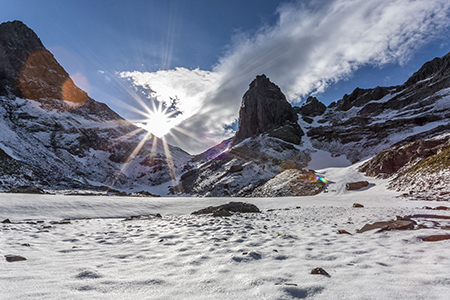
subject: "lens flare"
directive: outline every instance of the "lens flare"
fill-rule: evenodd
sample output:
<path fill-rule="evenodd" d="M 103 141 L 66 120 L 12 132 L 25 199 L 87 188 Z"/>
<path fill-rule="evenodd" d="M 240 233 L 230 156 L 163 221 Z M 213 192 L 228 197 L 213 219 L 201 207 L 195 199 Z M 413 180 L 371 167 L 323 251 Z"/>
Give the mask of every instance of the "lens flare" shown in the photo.
<path fill-rule="evenodd" d="M 324 182 L 322 183 L 327 183 L 327 180 L 323 177 L 319 175 L 316 175 L 316 180 L 319 181 Z"/>

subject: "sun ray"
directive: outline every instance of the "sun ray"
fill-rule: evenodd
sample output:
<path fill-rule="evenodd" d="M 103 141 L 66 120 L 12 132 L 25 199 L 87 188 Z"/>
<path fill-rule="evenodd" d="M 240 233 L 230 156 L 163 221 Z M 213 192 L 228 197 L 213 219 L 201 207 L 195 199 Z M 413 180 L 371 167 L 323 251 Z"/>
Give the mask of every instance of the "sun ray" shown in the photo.
<path fill-rule="evenodd" d="M 109 187 L 111 188 L 120 176 L 120 175 L 124 173 L 129 166 L 129 162 L 135 158 L 135 157 L 141 149 L 142 147 L 150 136 L 152 134 L 149 132 L 147 132 L 142 139 L 135 148 L 132 152 L 127 158 L 126 160 L 122 165 L 118 173 L 113 179 Z"/>
<path fill-rule="evenodd" d="M 164 137 L 161 139 L 163 144 L 165 155 L 166 153 L 166 160 L 169 170 L 170 175 L 172 182 L 172 186 L 174 187 L 178 184 L 178 180 L 176 171 L 175 167 L 170 151 L 168 144 L 166 142 Z"/>

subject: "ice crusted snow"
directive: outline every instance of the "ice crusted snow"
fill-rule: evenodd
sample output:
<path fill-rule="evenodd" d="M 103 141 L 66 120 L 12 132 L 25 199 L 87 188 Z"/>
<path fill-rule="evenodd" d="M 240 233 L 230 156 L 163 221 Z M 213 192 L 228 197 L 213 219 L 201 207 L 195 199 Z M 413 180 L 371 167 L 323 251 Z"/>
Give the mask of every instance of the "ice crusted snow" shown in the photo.
<path fill-rule="evenodd" d="M 447 299 L 450 294 L 450 262 L 447 251 L 450 241 L 424 242 L 419 238 L 433 234 L 445 234 L 445 230 L 436 228 L 400 231 L 354 233 L 365 224 L 393 219 L 397 216 L 425 213 L 424 205 L 437 206 L 437 202 L 410 201 L 395 197 L 399 194 L 386 189 L 386 181 L 366 177 L 353 166 L 346 168 L 331 168 L 320 171 L 329 180 L 328 193 L 307 197 L 232 199 L 254 203 L 262 210 L 262 214 L 239 214 L 226 218 L 190 215 L 194 210 L 227 202 L 231 198 L 139 198 L 0 194 L 0 220 L 9 218 L 14 224 L 0 224 L 0 299 L 279 299 Z M 349 192 L 345 190 L 345 182 L 362 179 L 371 183 L 367 189 Z M 125 217 L 137 215 L 153 215 L 159 212 L 163 217 L 143 220 L 124 221 Z M 8 253 L 25 257 L 26 261 L 8 262 L 2 257 Z M 325 269 L 331 276 L 311 275 L 311 270 L 317 267 Z M 50 223 L 70 217 L 70 224 Z M 352 208 L 354 201 L 363 204 L 365 208 Z M 338 234 L 338 230 L 345 230 L 352 234 Z M 450 211 L 438 211 L 442 215 L 449 215 Z M 437 220 L 443 225 L 447 220 Z"/>

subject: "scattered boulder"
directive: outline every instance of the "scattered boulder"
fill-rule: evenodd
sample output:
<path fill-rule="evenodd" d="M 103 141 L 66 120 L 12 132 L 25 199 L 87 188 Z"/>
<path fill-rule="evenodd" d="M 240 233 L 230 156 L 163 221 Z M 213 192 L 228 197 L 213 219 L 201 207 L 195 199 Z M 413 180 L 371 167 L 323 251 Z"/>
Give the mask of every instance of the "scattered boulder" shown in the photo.
<path fill-rule="evenodd" d="M 379 231 L 378 232 L 394 230 L 412 230 L 417 223 L 412 220 L 402 219 L 400 220 L 394 220 L 388 221 L 376 222 L 372 224 L 368 224 L 364 225 L 361 229 L 357 230 L 357 233 L 361 233 L 375 229 L 379 229 Z"/>
<path fill-rule="evenodd" d="M 213 206 L 208 207 L 194 212 L 191 214 L 196 215 L 209 214 L 213 214 L 213 216 L 229 216 L 236 212 L 243 213 L 259 213 L 261 212 L 258 207 L 253 204 L 241 202 L 230 202 L 223 205 L 213 207 Z"/>
<path fill-rule="evenodd" d="M 354 203 L 353 206 L 355 208 L 362 208 L 365 206 L 363 205 L 358 203 Z"/>
<path fill-rule="evenodd" d="M 10 193 L 19 193 L 36 194 L 43 194 L 47 193 L 41 188 L 36 186 L 21 186 L 17 187 L 14 187 L 10 189 Z"/>
<path fill-rule="evenodd" d="M 18 255 L 14 255 L 10 254 L 9 255 L 5 255 L 6 261 L 11 262 L 22 261 L 26 260 L 26 258 Z"/>
<path fill-rule="evenodd" d="M 450 210 L 450 208 L 446 206 L 438 206 L 434 208 L 432 209 L 434 210 Z"/>
<path fill-rule="evenodd" d="M 433 235 L 422 238 L 423 241 L 439 241 L 446 240 L 450 239 L 450 235 L 446 235 L 448 234 L 444 235 Z"/>
<path fill-rule="evenodd" d="M 311 274 L 317 275 L 321 275 L 330 276 L 323 268 L 318 267 L 316 268 L 312 270 L 311 269 Z"/>
<path fill-rule="evenodd" d="M 346 185 L 346 189 L 349 190 L 358 190 L 369 185 L 369 182 L 367 181 L 359 181 L 357 182 L 347 183 Z"/>

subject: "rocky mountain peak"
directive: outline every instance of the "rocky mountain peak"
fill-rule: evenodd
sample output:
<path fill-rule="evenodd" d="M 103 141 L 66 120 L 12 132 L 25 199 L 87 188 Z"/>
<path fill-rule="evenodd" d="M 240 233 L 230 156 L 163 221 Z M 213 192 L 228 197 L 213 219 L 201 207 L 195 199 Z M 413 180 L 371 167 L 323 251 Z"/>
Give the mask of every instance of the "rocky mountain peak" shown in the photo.
<path fill-rule="evenodd" d="M 7 96 L 13 96 L 45 102 L 53 108 L 64 109 L 79 107 L 86 104 L 89 100 L 88 95 L 76 86 L 68 74 L 49 51 L 44 46 L 36 34 L 28 27 L 20 21 L 13 21 L 0 24 L 0 95 Z M 62 100 L 58 103 L 48 103 L 48 99 Z"/>
<path fill-rule="evenodd" d="M 301 114 L 305 116 L 314 117 L 322 115 L 325 111 L 326 110 L 326 106 L 315 97 L 311 96 L 309 97 L 308 97 L 305 103 L 301 106 L 299 110 Z"/>
<path fill-rule="evenodd" d="M 239 114 L 239 125 L 234 142 L 239 142 L 249 137 L 255 136 L 259 134 L 269 132 L 283 125 L 292 124 L 297 125 L 298 116 L 295 111 L 278 86 L 273 83 L 264 74 L 258 76 L 250 83 L 248 91 L 244 94 Z"/>
<path fill-rule="evenodd" d="M 431 61 L 427 62 L 416 72 L 406 81 L 405 86 L 410 86 L 420 81 L 428 79 L 432 77 L 439 77 L 434 79 L 435 82 L 443 77 L 446 77 L 450 75 L 450 53 L 440 58 L 435 58 Z"/>

